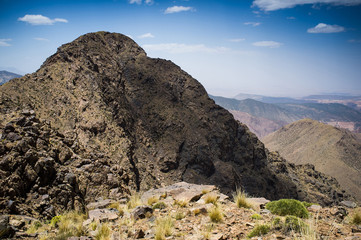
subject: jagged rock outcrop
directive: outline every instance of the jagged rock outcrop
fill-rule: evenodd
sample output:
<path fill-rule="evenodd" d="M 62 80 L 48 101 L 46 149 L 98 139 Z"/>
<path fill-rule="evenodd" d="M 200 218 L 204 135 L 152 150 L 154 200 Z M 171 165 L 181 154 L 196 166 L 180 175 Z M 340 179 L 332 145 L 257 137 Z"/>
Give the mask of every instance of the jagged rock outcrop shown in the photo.
<path fill-rule="evenodd" d="M 32 194 L 48 195 L 50 204 L 55 209 L 69 208 L 79 197 L 83 201 L 88 202 L 100 197 L 120 197 L 134 190 L 144 190 L 181 181 L 216 185 L 225 193 L 229 194 L 239 187 L 244 188 L 249 194 L 274 199 L 287 197 L 310 201 L 316 197 L 323 204 L 342 200 L 348 196 L 326 181 L 321 183 L 328 191 L 314 193 L 303 187 L 299 171 L 290 171 L 290 164 L 282 164 L 282 176 L 276 172 L 280 165 L 274 163 L 272 155 L 267 154 L 263 144 L 245 126 L 236 121 L 229 112 L 215 104 L 208 96 L 202 85 L 170 61 L 149 58 L 144 51 L 131 39 L 121 34 L 102 32 L 85 34 L 72 42 L 61 46 L 55 54 L 47 59 L 38 71 L 7 83 L 0 87 L 0 126 L 3 131 L 0 156 L 1 181 L 9 186 L 0 192 L 3 202 L 14 200 L 34 206 Z M 38 137 L 44 142 L 39 145 L 33 140 L 24 143 L 25 148 L 19 150 L 17 145 L 24 141 L 28 128 L 19 120 L 21 109 L 33 109 L 38 119 L 46 120 L 52 126 L 49 133 L 40 131 L 43 123 L 34 124 L 40 128 Z M 63 185 L 68 180 L 71 202 L 57 202 L 58 195 L 50 194 Z M 24 157 L 28 155 L 31 150 L 38 155 L 26 165 Z M 17 192 L 11 184 L 26 182 L 25 188 Z M 22 172 L 31 167 L 33 177 L 31 182 Z M 10 158 L 17 163 L 9 171 L 6 161 Z M 13 210 L 23 212 L 22 207 Z M 57 139 L 55 146 L 52 139 Z"/>

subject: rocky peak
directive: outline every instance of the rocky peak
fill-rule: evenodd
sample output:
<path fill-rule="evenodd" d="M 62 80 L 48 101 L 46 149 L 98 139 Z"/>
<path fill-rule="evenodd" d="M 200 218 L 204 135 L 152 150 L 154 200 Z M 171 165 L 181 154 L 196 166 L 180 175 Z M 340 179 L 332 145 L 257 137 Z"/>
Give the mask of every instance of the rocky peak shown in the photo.
<path fill-rule="evenodd" d="M 137 44 L 127 37 L 116 33 L 97 32 L 82 36 L 74 41 L 59 48 L 56 54 L 48 58 L 37 72 L 12 81 L 0 87 L 0 126 L 5 126 L 18 117 L 18 111 L 24 108 L 34 109 L 37 118 L 48 121 L 55 132 L 76 142 L 81 150 L 55 166 L 72 171 L 79 186 L 79 195 L 85 203 L 100 197 L 109 196 L 119 197 L 127 194 L 131 190 L 145 190 L 181 181 L 217 185 L 223 193 L 231 194 L 236 188 L 241 187 L 254 196 L 261 196 L 273 199 L 285 197 L 311 201 L 318 200 L 324 204 L 342 200 L 347 197 L 336 185 L 326 180 L 318 183 L 326 189 L 320 194 L 309 190 L 299 182 L 304 181 L 289 164 L 278 161 L 276 167 L 272 167 L 274 162 L 258 138 L 248 130 L 247 126 L 235 121 L 230 113 L 213 102 L 201 84 L 170 61 L 149 58 Z M 12 196 L 3 192 L 4 202 L 15 199 L 23 203 L 28 195 L 38 191 L 33 184 L 43 181 L 40 171 L 33 182 L 26 190 Z M 14 178 L 20 183 L 27 180 L 22 177 L 23 165 L 15 165 L 13 171 L 1 169 L 7 173 L 1 175 L 1 181 L 6 182 Z M 11 155 L 21 162 L 22 158 L 16 147 L 9 147 L 0 155 L 4 159 Z M 57 183 L 55 178 L 48 181 L 43 187 L 42 192 L 52 192 Z M 50 199 L 50 204 L 68 207 Z M 33 146 L 32 151 L 41 151 L 37 146 Z M 51 140 L 46 146 L 51 147 Z"/>

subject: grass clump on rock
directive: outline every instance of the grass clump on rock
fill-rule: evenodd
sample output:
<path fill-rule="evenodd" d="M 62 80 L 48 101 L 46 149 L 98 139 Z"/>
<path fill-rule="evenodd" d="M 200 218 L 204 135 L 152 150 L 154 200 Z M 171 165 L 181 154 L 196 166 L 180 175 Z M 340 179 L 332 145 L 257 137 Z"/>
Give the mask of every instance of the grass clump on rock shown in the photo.
<path fill-rule="evenodd" d="M 152 208 L 153 210 L 156 209 L 165 209 L 167 207 L 165 203 L 163 202 L 159 202 L 155 204 L 154 204 Z"/>
<path fill-rule="evenodd" d="M 274 201 L 270 202 L 266 204 L 266 209 L 270 210 L 272 213 L 278 215 L 283 216 L 290 215 L 295 216 L 301 218 L 307 218 L 309 215 L 309 213 L 305 207 L 300 201 L 292 199 L 280 199 L 282 200 Z"/>
<path fill-rule="evenodd" d="M 219 195 L 213 194 L 209 194 L 205 196 L 205 200 L 204 198 L 206 204 L 211 203 L 215 205 L 217 204 L 218 196 Z"/>

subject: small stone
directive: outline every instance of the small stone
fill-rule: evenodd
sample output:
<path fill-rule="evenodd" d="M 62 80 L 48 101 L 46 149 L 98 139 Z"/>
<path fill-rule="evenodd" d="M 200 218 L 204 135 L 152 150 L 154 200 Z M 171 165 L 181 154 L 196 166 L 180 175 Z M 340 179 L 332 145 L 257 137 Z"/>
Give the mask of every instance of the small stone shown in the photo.
<path fill-rule="evenodd" d="M 323 208 L 319 205 L 312 205 L 306 209 L 310 210 L 309 211 L 313 212 L 317 212 L 321 210 Z"/>
<path fill-rule="evenodd" d="M 106 200 L 102 200 L 95 202 L 90 203 L 85 207 L 88 207 L 86 208 L 90 210 L 93 209 L 102 209 L 107 207 L 108 206 L 112 203 L 113 203 L 113 200 L 109 199 L 104 199 Z"/>
<path fill-rule="evenodd" d="M 153 213 L 153 209 L 151 207 L 143 205 L 144 206 L 138 206 L 131 212 L 131 216 L 134 220 L 141 219 L 145 218 L 148 212 L 149 214 Z"/>
<path fill-rule="evenodd" d="M 358 205 L 354 202 L 350 201 L 341 201 L 340 204 L 345 207 L 350 208 L 356 208 L 357 206 Z"/>

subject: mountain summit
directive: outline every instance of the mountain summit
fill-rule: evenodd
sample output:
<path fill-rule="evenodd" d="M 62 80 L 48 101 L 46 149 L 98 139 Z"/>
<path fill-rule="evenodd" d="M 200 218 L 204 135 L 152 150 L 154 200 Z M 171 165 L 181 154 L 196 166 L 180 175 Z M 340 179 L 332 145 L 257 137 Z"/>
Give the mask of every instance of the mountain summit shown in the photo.
<path fill-rule="evenodd" d="M 23 213 L 34 211 L 47 216 L 64 209 L 79 208 L 85 203 L 100 197 L 122 197 L 134 190 L 143 190 L 181 181 L 216 185 L 225 193 L 229 194 L 239 187 L 256 196 L 263 196 L 270 199 L 285 198 L 296 198 L 324 204 L 331 204 L 348 197 L 339 188 L 335 180 L 315 171 L 311 166 L 293 166 L 275 154 L 268 154 L 262 143 L 246 127 L 235 120 L 229 112 L 217 105 L 208 96 L 202 85 L 170 61 L 149 58 L 144 51 L 131 39 L 121 34 L 104 32 L 97 32 L 84 35 L 70 43 L 61 46 L 55 54 L 48 58 L 37 72 L 15 79 L 0 87 L 0 126 L 2 130 L 0 153 L 2 159 L 0 163 L 1 177 L 0 203 L 2 211 Z M 319 183 L 311 186 L 309 178 Z M 9 201 L 16 204 L 9 208 Z"/>

